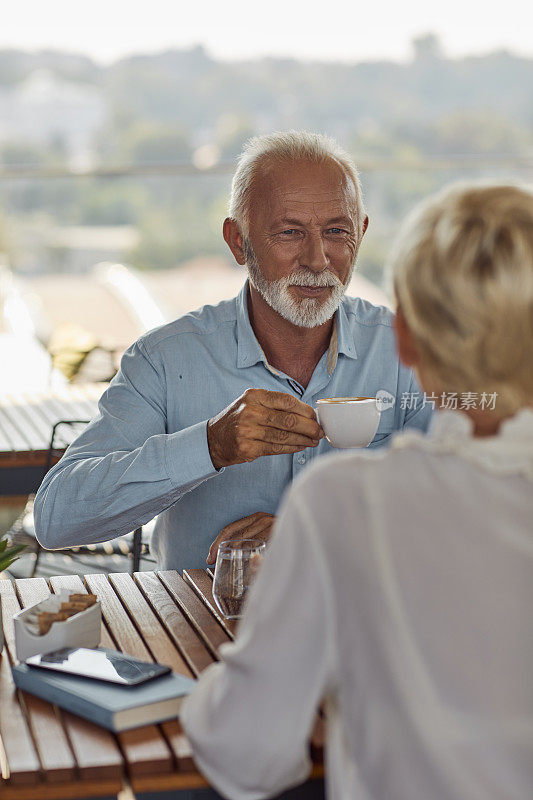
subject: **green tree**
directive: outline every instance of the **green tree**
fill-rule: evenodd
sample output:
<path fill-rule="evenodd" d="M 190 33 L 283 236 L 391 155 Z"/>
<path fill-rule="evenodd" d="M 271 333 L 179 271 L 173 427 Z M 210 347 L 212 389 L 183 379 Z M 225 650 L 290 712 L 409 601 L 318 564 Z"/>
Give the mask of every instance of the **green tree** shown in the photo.
<path fill-rule="evenodd" d="M 175 163 L 189 160 L 191 155 L 191 147 L 186 132 L 178 125 L 168 125 L 146 121 L 139 121 L 123 131 L 118 136 L 114 150 L 114 158 L 116 162 L 136 165 L 147 164 Z"/>
<path fill-rule="evenodd" d="M 119 181 L 92 181 L 90 185 L 86 185 L 79 200 L 78 208 L 79 212 L 78 224 L 91 225 L 108 225 L 137 224 L 143 217 L 149 204 L 149 200 L 145 188 L 136 181 L 129 179 L 124 179 Z"/>
<path fill-rule="evenodd" d="M 5 167 L 17 167 L 21 166 L 28 167 L 38 167 L 43 166 L 46 162 L 46 152 L 44 149 L 23 141 L 19 142 L 13 141 L 6 141 L 0 148 L 0 163 Z"/>

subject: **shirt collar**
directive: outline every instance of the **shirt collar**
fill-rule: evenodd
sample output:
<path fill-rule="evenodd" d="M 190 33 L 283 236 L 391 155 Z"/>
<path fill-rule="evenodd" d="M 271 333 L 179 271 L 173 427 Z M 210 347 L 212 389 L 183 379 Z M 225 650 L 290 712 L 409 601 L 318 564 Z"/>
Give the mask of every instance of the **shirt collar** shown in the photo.
<path fill-rule="evenodd" d="M 263 362 L 267 368 L 275 374 L 280 374 L 274 368 L 270 366 L 252 328 L 249 317 L 247 300 L 248 296 L 248 279 L 236 299 L 237 313 L 237 368 L 245 368 Z M 328 374 L 332 374 L 336 366 L 339 354 L 343 354 L 352 359 L 357 359 L 357 354 L 354 341 L 349 329 L 349 324 L 343 303 L 342 301 L 334 317 L 334 323 L 327 356 L 327 366 Z"/>
<path fill-rule="evenodd" d="M 433 414 L 430 423 L 427 433 L 428 437 L 439 440 L 450 437 L 461 437 L 459 438 L 471 437 L 473 433 L 473 421 L 465 414 L 457 410 L 444 409 L 440 410 Z"/>
<path fill-rule="evenodd" d="M 412 431 L 404 431 L 394 438 L 392 445 L 394 449 L 412 448 L 430 451 L 437 453 L 457 455 L 487 471 L 499 474 L 521 474 L 533 481 L 533 408 L 524 408 L 512 417 L 504 421 L 496 435 L 485 437 L 473 437 L 473 421 L 465 414 L 457 410 L 440 410 L 433 416 L 431 425 L 427 435 Z"/>
<path fill-rule="evenodd" d="M 250 367 L 262 361 L 268 367 L 268 363 L 253 330 L 249 319 L 247 297 L 248 299 L 248 279 L 244 285 L 236 299 L 237 311 L 237 368 L 243 368 Z"/>
<path fill-rule="evenodd" d="M 426 436 L 438 440 L 452 438 L 463 439 L 468 438 L 476 439 L 475 443 L 483 446 L 488 443 L 527 440 L 527 444 L 530 449 L 533 443 L 533 408 L 524 407 L 512 416 L 503 421 L 497 434 L 490 437 L 473 437 L 474 425 L 473 420 L 466 414 L 458 410 L 443 409 L 432 415 L 432 419 Z"/>
<path fill-rule="evenodd" d="M 327 359 L 327 366 L 328 374 L 332 374 L 336 366 L 338 359 L 338 355 L 342 354 L 351 359 L 357 359 L 357 354 L 353 334 L 350 330 L 349 322 L 345 308 L 343 298 L 335 315 L 334 319 L 334 323 Z"/>

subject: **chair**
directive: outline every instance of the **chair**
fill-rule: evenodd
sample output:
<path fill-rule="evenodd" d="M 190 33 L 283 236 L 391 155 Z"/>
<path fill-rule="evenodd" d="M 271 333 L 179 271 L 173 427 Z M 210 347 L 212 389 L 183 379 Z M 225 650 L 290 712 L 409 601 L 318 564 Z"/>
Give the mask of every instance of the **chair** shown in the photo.
<path fill-rule="evenodd" d="M 28 498 L 25 508 L 13 524 L 9 532 L 9 537 L 14 544 L 24 544 L 30 552 L 36 552 L 31 577 L 35 575 L 43 548 L 36 539 L 33 520 L 33 506 L 35 495 L 31 494 Z M 61 426 L 86 426 L 90 420 L 59 420 L 53 426 L 43 474 L 43 478 L 52 466 L 60 459 L 68 445 L 76 436 L 64 437 L 59 447 L 57 446 L 58 430 Z M 134 530 L 132 543 L 130 551 L 131 559 L 130 574 L 139 571 L 141 555 L 143 549 L 142 532 L 142 525 Z M 96 555 L 106 552 L 105 543 L 94 545 L 81 545 L 70 548 L 61 549 L 53 552 L 63 553 L 75 557 L 79 555 Z M 120 548 L 114 552 L 124 553 L 124 549 Z"/>

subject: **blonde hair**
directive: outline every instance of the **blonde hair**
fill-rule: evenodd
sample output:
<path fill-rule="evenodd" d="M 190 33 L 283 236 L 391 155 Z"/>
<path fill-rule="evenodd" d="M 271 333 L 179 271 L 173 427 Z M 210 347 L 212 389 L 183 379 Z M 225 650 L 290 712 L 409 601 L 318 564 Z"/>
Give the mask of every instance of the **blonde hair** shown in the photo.
<path fill-rule="evenodd" d="M 338 145 L 334 139 L 321 134 L 290 130 L 251 138 L 245 144 L 238 161 L 238 165 L 233 178 L 229 207 L 229 216 L 237 222 L 244 235 L 248 237 L 248 230 L 252 189 L 255 178 L 260 173 L 264 174 L 271 165 L 304 161 L 323 163 L 331 160 L 338 164 L 354 186 L 356 198 L 356 218 L 357 226 L 360 236 L 365 215 L 361 186 L 357 169 L 351 156 Z"/>
<path fill-rule="evenodd" d="M 396 294 L 408 326 L 417 344 L 423 365 L 443 392 L 497 393 L 496 410 L 501 416 L 512 414 L 525 405 L 533 405 L 533 193 L 529 189 L 506 185 L 478 186 L 456 185 L 443 191 L 422 204 L 409 218 L 396 248 L 392 266 Z"/>

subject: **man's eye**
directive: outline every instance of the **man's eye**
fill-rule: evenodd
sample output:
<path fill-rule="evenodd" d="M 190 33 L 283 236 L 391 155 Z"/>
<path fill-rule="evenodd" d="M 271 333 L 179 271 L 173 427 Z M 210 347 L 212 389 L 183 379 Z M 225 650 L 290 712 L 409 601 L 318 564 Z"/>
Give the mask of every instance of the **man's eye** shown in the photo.
<path fill-rule="evenodd" d="M 283 230 L 282 233 L 284 235 L 293 235 L 297 233 L 298 232 L 294 229 L 285 229 L 287 230 Z"/>
<path fill-rule="evenodd" d="M 345 232 L 344 230 L 340 228 L 335 227 L 329 229 L 329 233 L 335 234 L 336 235 L 341 234 Z"/>

